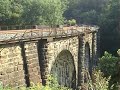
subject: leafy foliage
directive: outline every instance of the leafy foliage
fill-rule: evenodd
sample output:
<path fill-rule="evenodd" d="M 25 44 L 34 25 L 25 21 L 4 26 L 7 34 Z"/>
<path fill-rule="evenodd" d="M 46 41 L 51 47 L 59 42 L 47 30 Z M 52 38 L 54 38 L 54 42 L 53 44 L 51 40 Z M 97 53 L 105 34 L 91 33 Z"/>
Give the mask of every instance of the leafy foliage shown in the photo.
<path fill-rule="evenodd" d="M 99 23 L 98 25 L 100 26 L 101 42 L 101 52 L 102 50 L 101 54 L 102 53 L 106 50 L 114 54 L 115 55 L 118 48 L 120 48 L 119 45 L 120 47 L 120 41 L 119 43 L 120 35 L 120 31 L 119 33 L 120 25 L 120 16 L 119 18 L 120 14 L 120 0 L 109 0 L 109 1 L 103 9 L 99 19 Z"/>
<path fill-rule="evenodd" d="M 29 25 L 33 24 L 32 25 L 36 24 L 40 24 L 38 23 L 43 22 L 42 14 L 43 12 L 43 7 L 41 3 L 41 0 L 27 0 L 23 3 L 23 7 L 24 11 L 22 17 L 23 24 L 31 24 Z"/>
<path fill-rule="evenodd" d="M 64 8 L 63 5 L 64 3 L 60 1 L 62 0 L 42 0 L 42 4 L 44 5 L 44 9 L 42 10 L 44 10 L 42 16 L 45 21 L 46 25 L 48 25 L 52 27 L 56 26 L 57 25 L 63 24 L 64 20 L 63 16 L 62 16 L 65 10 L 65 6 Z"/>
<path fill-rule="evenodd" d="M 31 83 L 31 86 L 27 88 L 25 87 L 21 87 L 17 88 L 7 87 L 3 88 L 2 85 L 2 83 L 0 83 L 0 90 L 73 90 L 71 89 L 70 88 L 59 85 L 56 78 L 51 75 L 48 75 L 47 83 L 44 87 L 43 85 L 38 83 L 38 84 Z"/>
<path fill-rule="evenodd" d="M 52 75 L 49 75 L 48 77 L 47 84 L 45 84 L 51 88 L 51 90 L 72 90 L 70 88 L 62 86 L 61 84 L 60 86 L 57 80 L 57 78 Z"/>
<path fill-rule="evenodd" d="M 68 19 L 67 24 L 71 26 L 71 25 L 75 25 L 76 24 L 76 20 L 74 19 L 70 20 L 69 21 Z"/>
<path fill-rule="evenodd" d="M 104 74 L 99 70 L 93 70 L 92 75 L 92 80 L 89 80 L 88 84 L 89 90 L 109 90 L 109 89 L 108 86 L 109 88 L 109 83 L 110 77 L 108 78 L 104 77 Z"/>
<path fill-rule="evenodd" d="M 28 24 L 32 25 L 37 24 L 42 24 L 52 26 L 52 27 L 58 25 L 63 24 L 64 19 L 63 14 L 67 7 L 67 0 L 18 0 L 20 1 L 14 0 L 0 0 L 0 19 L 1 17 L 0 23 L 3 25 L 14 25 L 18 24 L 17 25 L 25 24 L 29 25 Z"/>
<path fill-rule="evenodd" d="M 97 24 L 98 22 L 99 17 L 102 10 L 102 8 L 106 2 L 108 0 L 104 1 L 106 0 L 69 0 L 69 7 L 65 12 L 65 14 L 64 14 L 67 19 L 72 19 L 73 18 L 77 20 L 77 23 L 82 24 Z"/>
<path fill-rule="evenodd" d="M 119 61 L 118 57 L 112 56 L 112 54 L 109 54 L 109 53 L 105 51 L 104 56 L 103 55 L 101 59 L 100 57 L 99 66 L 102 71 L 103 73 L 104 71 L 105 76 L 109 76 L 113 74 L 117 74 L 118 73 L 117 68 L 117 62 Z"/>
<path fill-rule="evenodd" d="M 0 0 L 0 19 L 1 17 L 0 21 L 1 25 L 17 24 L 20 24 L 20 18 L 22 14 L 23 10 L 23 8 L 21 4 L 20 5 L 20 1 L 12 0 Z"/>
<path fill-rule="evenodd" d="M 105 74 L 103 75 L 107 77 L 111 76 L 110 83 L 109 82 L 109 86 L 110 88 L 113 84 L 114 85 L 114 89 L 118 87 L 117 86 L 119 78 L 118 74 L 119 74 L 118 66 L 119 58 L 114 56 L 113 57 L 111 53 L 110 55 L 107 51 L 106 53 L 105 51 L 104 56 L 103 55 L 101 59 L 100 57 L 99 66 L 100 70 Z"/>
<path fill-rule="evenodd" d="M 69 20 L 74 18 L 77 22 L 77 24 L 87 24 L 91 25 L 90 24 L 94 25 L 94 24 L 99 26 L 100 28 L 100 47 L 101 55 L 105 54 L 104 53 L 104 51 L 108 51 L 114 54 L 115 55 L 117 55 L 116 52 L 119 47 L 120 49 L 120 41 L 119 43 L 120 37 L 120 0 L 69 0 L 69 8 L 65 11 L 64 16 Z"/>

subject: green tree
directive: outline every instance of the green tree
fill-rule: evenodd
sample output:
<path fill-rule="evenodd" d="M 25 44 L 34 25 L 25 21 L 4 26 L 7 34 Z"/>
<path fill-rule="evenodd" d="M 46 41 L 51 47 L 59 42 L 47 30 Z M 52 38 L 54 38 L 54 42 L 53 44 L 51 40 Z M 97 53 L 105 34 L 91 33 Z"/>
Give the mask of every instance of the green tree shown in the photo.
<path fill-rule="evenodd" d="M 103 72 L 105 77 L 107 77 L 111 76 L 110 82 L 109 86 L 110 85 L 111 88 L 111 85 L 114 85 L 114 88 L 118 88 L 117 87 L 119 76 L 118 77 L 119 72 L 118 67 L 119 58 L 114 56 L 111 54 L 107 52 L 106 53 L 105 51 L 104 56 L 101 57 L 99 61 L 99 67 L 102 72 Z"/>
<path fill-rule="evenodd" d="M 12 12 L 11 11 L 9 7 L 10 7 L 10 1 L 8 0 L 0 0 L 0 22 L 3 26 L 5 24 L 10 17 Z"/>
<path fill-rule="evenodd" d="M 24 11 L 22 17 L 22 23 L 26 25 L 26 24 L 29 25 L 39 24 L 43 23 L 44 19 L 43 21 L 42 15 L 44 7 L 41 2 L 43 0 L 27 0 L 21 5 L 23 5 L 23 9 Z"/>
<path fill-rule="evenodd" d="M 24 12 L 23 16 L 22 16 L 25 23 L 26 24 L 42 24 L 52 26 L 52 27 L 60 24 L 63 24 L 64 19 L 63 14 L 66 9 L 66 2 L 68 1 L 64 2 L 62 1 L 64 0 L 28 0 L 23 4 L 24 6 Z"/>
<path fill-rule="evenodd" d="M 72 19 L 73 18 L 77 20 L 77 23 L 82 24 L 97 24 L 98 23 L 98 19 L 100 14 L 102 10 L 102 8 L 106 2 L 108 0 L 70 0 L 69 3 L 69 7 L 64 14 L 67 19 Z"/>
<path fill-rule="evenodd" d="M 106 78 L 105 76 L 104 78 L 104 73 L 103 73 L 99 70 L 93 70 L 92 73 L 92 77 L 91 75 L 92 79 L 93 80 L 88 80 L 88 86 L 89 90 L 109 90 L 109 83 L 110 77 Z"/>
<path fill-rule="evenodd" d="M 70 20 L 69 21 L 68 19 L 67 24 L 71 26 L 72 24 L 72 26 L 76 24 L 76 20 L 74 19 Z"/>
<path fill-rule="evenodd" d="M 116 54 L 117 49 L 120 48 L 120 43 L 119 41 L 120 37 L 120 33 L 119 31 L 120 27 L 119 23 L 120 25 L 120 0 L 109 0 L 109 2 L 105 5 L 107 6 L 103 8 L 103 11 L 100 16 L 99 21 L 100 30 L 101 38 L 101 49 L 102 53 L 106 50 L 112 53 Z M 111 48 L 112 47 L 114 48 Z"/>
<path fill-rule="evenodd" d="M 9 24 L 16 25 L 20 25 L 22 21 L 21 18 L 21 17 L 23 13 L 23 8 L 22 4 L 23 0 L 18 0 L 20 1 L 16 0 L 10 0 L 11 2 L 10 9 L 12 13 L 11 12 L 11 16 L 9 20 Z"/>
<path fill-rule="evenodd" d="M 44 6 L 44 8 L 43 17 L 47 25 L 54 27 L 54 26 L 58 25 L 63 24 L 64 20 L 63 14 L 66 8 L 66 7 L 65 3 L 60 0 L 43 0 Z"/>
<path fill-rule="evenodd" d="M 37 24 L 46 25 L 53 26 L 51 27 L 58 25 L 63 24 L 64 20 L 63 14 L 67 7 L 67 0 L 0 0 L 0 23 L 3 25 L 29 25 L 27 24 L 32 25 Z"/>
<path fill-rule="evenodd" d="M 0 23 L 3 25 L 10 25 L 15 24 L 13 25 L 18 24 L 22 23 L 21 22 L 20 20 L 22 19 L 20 19 L 23 11 L 23 9 L 20 1 L 22 0 L 19 1 L 15 0 L 0 0 Z"/>

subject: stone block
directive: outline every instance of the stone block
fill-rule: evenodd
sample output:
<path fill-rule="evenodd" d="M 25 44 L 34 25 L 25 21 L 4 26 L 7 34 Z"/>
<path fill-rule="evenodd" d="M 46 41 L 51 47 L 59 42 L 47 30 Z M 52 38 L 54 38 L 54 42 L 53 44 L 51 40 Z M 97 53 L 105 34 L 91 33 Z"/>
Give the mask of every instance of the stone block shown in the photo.
<path fill-rule="evenodd" d="M 18 71 L 19 71 L 23 70 L 23 65 L 18 65 Z"/>

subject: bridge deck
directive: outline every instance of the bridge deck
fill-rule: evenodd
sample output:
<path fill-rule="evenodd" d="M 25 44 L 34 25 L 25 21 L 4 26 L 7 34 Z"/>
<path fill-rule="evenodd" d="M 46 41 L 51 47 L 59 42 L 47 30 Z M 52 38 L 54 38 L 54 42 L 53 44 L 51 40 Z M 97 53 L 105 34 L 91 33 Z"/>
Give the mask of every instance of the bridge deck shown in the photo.
<path fill-rule="evenodd" d="M 49 28 L 37 29 L 33 29 L 17 30 L 1 30 L 0 33 L 0 43 L 6 42 L 11 41 L 9 42 L 17 40 L 34 39 L 37 38 L 52 37 L 64 37 L 76 35 L 86 32 L 90 32 L 96 30 L 95 27 L 91 27 L 85 26 L 87 27 L 83 26 L 85 27 L 81 26 L 83 27 L 75 27 L 71 26 L 71 27 L 55 28 Z"/>

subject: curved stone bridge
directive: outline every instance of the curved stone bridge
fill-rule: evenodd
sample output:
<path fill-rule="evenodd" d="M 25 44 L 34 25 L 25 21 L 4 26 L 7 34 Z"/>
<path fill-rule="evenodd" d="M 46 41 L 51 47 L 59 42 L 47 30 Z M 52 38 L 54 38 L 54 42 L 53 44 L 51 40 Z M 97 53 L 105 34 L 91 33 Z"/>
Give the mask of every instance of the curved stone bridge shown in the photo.
<path fill-rule="evenodd" d="M 37 83 L 41 83 L 45 85 L 47 81 L 47 76 L 50 74 L 57 78 L 59 84 L 62 85 L 75 89 L 78 88 L 85 83 L 86 83 L 89 78 L 93 68 L 94 68 L 97 62 L 97 28 L 93 27 L 89 27 L 87 26 L 85 27 L 80 27 L 76 29 L 71 28 L 73 29 L 68 28 L 64 30 L 56 30 L 56 32 L 49 31 L 50 29 L 42 32 L 38 29 L 31 30 L 25 31 L 27 30 L 19 30 L 21 31 L 12 30 L 11 32 L 1 31 L 0 46 L 0 80 L 3 84 L 4 86 L 8 85 L 15 86 L 30 86 L 30 82 Z M 9 37 L 11 36 L 12 38 Z"/>

